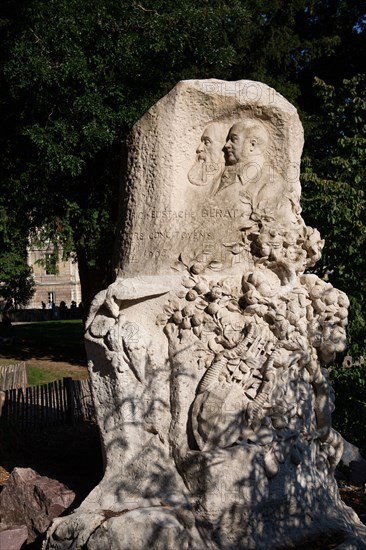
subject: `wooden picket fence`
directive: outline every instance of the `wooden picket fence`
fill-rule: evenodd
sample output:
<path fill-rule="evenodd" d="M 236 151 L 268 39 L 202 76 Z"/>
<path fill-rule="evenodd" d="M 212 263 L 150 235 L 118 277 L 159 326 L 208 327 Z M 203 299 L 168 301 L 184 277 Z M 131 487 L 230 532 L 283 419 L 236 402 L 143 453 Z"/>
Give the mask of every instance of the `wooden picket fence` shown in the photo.
<path fill-rule="evenodd" d="M 27 386 L 27 379 L 26 362 L 20 362 L 20 363 L 9 365 L 0 365 L 0 391 L 22 388 L 24 391 Z"/>
<path fill-rule="evenodd" d="M 71 424 L 82 421 L 92 421 L 95 417 L 94 407 L 91 395 L 91 387 L 90 380 L 73 380 L 69 377 L 64 379 L 42 385 L 30 387 L 6 390 L 4 402 L 2 409 L 1 421 L 15 426 L 22 431 L 28 431 L 63 424 Z"/>

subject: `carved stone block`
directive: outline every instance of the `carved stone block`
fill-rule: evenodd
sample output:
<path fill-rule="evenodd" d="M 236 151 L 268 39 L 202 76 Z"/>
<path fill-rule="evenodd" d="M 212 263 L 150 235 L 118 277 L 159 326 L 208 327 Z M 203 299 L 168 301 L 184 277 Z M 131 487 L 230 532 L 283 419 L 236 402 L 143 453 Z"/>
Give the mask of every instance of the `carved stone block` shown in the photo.
<path fill-rule="evenodd" d="M 128 169 L 121 206 L 116 282 L 94 298 L 87 324 L 86 339 L 94 397 L 105 458 L 105 477 L 72 516 L 55 522 L 44 548 L 67 549 L 70 541 L 89 550 L 109 546 L 122 549 L 159 548 L 266 549 L 292 548 L 326 534 L 334 542 L 364 548 L 365 529 L 353 511 L 341 502 L 333 474 L 342 453 L 343 439 L 330 425 L 334 398 L 326 366 L 345 346 L 348 296 L 307 271 L 319 260 L 324 243 L 316 229 L 307 227 L 301 215 L 299 171 L 304 132 L 295 108 L 267 85 L 249 81 L 228 82 L 211 80 L 181 82 L 136 124 L 130 137 Z"/>

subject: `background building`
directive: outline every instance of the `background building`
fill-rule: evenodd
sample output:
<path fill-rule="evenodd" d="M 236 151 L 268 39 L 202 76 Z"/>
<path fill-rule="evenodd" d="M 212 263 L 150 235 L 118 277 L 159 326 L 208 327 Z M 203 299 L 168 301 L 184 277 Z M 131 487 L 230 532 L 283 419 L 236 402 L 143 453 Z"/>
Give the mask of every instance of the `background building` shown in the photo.
<path fill-rule="evenodd" d="M 58 259 L 56 259 L 52 246 L 42 249 L 38 248 L 32 243 L 28 249 L 28 263 L 33 269 L 34 278 L 36 285 L 36 291 L 32 299 L 27 306 L 28 309 L 37 309 L 42 308 L 42 301 L 46 306 L 46 308 L 52 308 L 52 303 L 59 307 L 61 302 L 65 302 L 68 309 L 74 301 L 78 306 L 81 301 L 81 289 L 77 261 L 72 256 L 67 260 L 62 259 L 62 250 L 59 250 Z"/>

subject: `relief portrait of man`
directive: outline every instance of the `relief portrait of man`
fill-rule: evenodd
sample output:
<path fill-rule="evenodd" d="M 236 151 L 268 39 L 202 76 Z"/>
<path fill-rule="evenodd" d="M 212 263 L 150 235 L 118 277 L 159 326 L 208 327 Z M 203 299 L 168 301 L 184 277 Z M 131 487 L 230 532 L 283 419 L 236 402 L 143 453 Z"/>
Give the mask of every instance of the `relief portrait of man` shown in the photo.
<path fill-rule="evenodd" d="M 229 186 L 239 182 L 249 192 L 254 196 L 258 193 L 258 189 L 265 178 L 270 177 L 270 170 L 271 166 L 268 148 L 269 144 L 269 136 L 267 130 L 260 121 L 252 120 L 236 122 L 230 129 L 223 148 L 225 161 L 225 168 L 218 191 L 219 192 Z"/>
<path fill-rule="evenodd" d="M 216 197 L 224 202 L 240 201 L 247 212 L 256 212 L 261 218 L 276 219 L 282 218 L 296 222 L 298 213 L 294 209 L 294 202 L 291 198 L 291 190 L 284 179 L 279 173 L 275 166 L 271 156 L 270 133 L 260 120 L 249 119 L 236 122 L 230 129 L 223 148 L 225 161 L 225 167 L 215 194 Z"/>
<path fill-rule="evenodd" d="M 188 178 L 191 184 L 198 186 L 209 186 L 209 194 L 213 193 L 211 188 L 219 183 L 225 166 L 223 147 L 225 143 L 227 132 L 225 126 L 220 123 L 213 122 L 206 127 L 202 135 L 196 151 L 196 160 L 188 174 Z"/>

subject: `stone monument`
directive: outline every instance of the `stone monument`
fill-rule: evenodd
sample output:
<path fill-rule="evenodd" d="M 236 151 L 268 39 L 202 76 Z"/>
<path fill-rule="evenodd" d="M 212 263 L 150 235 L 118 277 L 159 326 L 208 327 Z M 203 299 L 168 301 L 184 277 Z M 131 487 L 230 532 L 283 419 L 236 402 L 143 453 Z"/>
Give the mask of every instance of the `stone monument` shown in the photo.
<path fill-rule="evenodd" d="M 68 548 L 135 550 L 152 549 L 261 549 L 310 548 L 321 537 L 341 549 L 365 548 L 365 529 L 354 512 L 341 501 L 333 473 L 342 453 L 342 437 L 330 425 L 334 398 L 325 366 L 345 347 L 348 296 L 307 271 L 319 260 L 324 243 L 317 230 L 307 226 L 301 216 L 299 170 L 304 134 L 295 108 L 274 90 L 256 81 L 183 81 L 150 109 L 134 127 L 129 142 L 128 170 L 121 194 L 120 223 L 116 257 L 117 281 L 95 297 L 87 323 L 86 339 L 90 373 L 105 461 L 105 477 L 72 515 L 55 520 L 43 548 L 62 550 Z"/>

